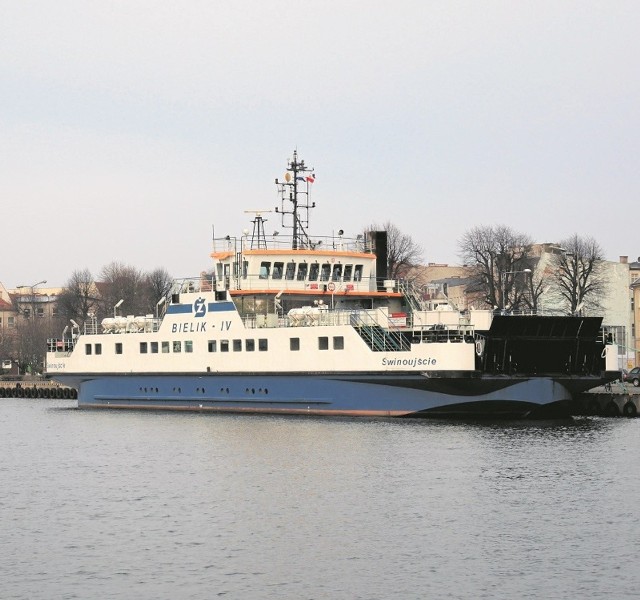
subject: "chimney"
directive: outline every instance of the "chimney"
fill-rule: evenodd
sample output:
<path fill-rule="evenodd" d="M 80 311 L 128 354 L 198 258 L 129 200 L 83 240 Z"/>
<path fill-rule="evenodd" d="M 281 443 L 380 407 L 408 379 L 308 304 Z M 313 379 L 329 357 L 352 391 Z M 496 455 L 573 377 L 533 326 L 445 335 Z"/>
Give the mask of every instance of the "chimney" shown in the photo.
<path fill-rule="evenodd" d="M 628 256 L 620 256 L 620 263 L 623 264 L 627 264 L 628 262 Z"/>

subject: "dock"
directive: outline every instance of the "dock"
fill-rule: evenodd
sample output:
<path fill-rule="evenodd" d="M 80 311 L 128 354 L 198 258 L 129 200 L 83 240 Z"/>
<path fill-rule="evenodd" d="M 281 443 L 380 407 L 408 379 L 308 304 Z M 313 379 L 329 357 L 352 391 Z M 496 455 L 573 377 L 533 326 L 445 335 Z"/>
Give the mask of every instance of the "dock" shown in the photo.
<path fill-rule="evenodd" d="M 640 387 L 635 387 L 630 383 L 614 382 L 606 386 L 601 386 L 577 395 L 572 402 L 572 414 L 579 416 L 587 415 L 587 416 L 626 417 L 632 418 L 637 417 L 640 410 Z"/>

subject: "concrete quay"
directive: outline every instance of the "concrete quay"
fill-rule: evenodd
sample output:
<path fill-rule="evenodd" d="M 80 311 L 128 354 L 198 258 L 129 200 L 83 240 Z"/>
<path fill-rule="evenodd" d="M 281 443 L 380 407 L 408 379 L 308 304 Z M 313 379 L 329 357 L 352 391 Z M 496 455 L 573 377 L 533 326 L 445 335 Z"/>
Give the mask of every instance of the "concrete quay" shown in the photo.
<path fill-rule="evenodd" d="M 640 389 L 628 383 L 615 382 L 607 386 L 601 386 L 577 395 L 572 402 L 571 412 L 575 415 L 593 415 L 613 417 L 637 417 L 640 410 Z"/>

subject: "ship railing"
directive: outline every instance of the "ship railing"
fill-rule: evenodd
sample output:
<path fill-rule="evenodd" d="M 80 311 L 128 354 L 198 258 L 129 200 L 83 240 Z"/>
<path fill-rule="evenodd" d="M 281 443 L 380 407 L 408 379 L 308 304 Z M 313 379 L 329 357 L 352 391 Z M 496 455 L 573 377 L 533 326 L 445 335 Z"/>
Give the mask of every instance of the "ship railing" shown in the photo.
<path fill-rule="evenodd" d="M 300 327 L 327 326 L 360 324 L 373 325 L 386 329 L 394 330 L 407 328 L 404 313 L 402 317 L 391 317 L 382 309 L 362 309 L 356 310 L 332 309 L 327 305 L 320 305 L 294 309 L 285 314 L 275 313 L 261 314 L 249 313 L 242 317 L 246 328 L 252 329 L 257 328 Z"/>
<path fill-rule="evenodd" d="M 310 294 L 319 294 L 330 298 L 332 294 L 339 295 L 347 295 L 352 292 L 373 292 L 378 289 L 376 279 L 372 277 L 353 278 L 346 280 L 328 278 L 314 280 L 293 278 L 287 275 L 285 266 L 284 273 L 275 279 L 272 272 L 268 277 L 257 274 L 249 274 L 236 278 L 230 278 L 229 284 L 241 290 L 258 290 L 262 291 L 269 290 L 275 292 L 294 290 L 304 291 Z"/>
<path fill-rule="evenodd" d="M 222 238 L 213 238 L 213 252 L 230 252 L 236 254 L 242 250 L 293 250 L 293 236 L 280 234 L 272 235 L 256 235 L 248 234 L 240 237 L 226 236 Z M 373 246 L 365 236 L 359 236 L 355 238 L 349 238 L 337 235 L 330 236 L 311 236 L 307 242 L 301 243 L 298 239 L 297 250 L 333 250 L 339 252 L 350 252 L 373 253 Z"/>
<path fill-rule="evenodd" d="M 216 280 L 211 274 L 203 273 L 198 277 L 190 277 L 177 279 L 173 281 L 170 293 L 171 295 L 175 294 L 186 293 L 210 292 L 216 289 Z"/>

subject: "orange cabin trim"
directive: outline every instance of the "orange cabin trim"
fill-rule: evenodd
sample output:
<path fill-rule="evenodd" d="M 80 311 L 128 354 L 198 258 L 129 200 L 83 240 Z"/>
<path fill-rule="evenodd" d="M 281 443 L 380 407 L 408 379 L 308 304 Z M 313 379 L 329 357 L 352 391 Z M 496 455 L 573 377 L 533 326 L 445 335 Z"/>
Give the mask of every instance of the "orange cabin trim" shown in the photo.
<path fill-rule="evenodd" d="M 220 252 L 212 252 L 209 257 L 216 259 L 220 261 L 222 261 L 230 257 L 234 256 L 234 252 L 230 251 L 224 251 Z"/>

